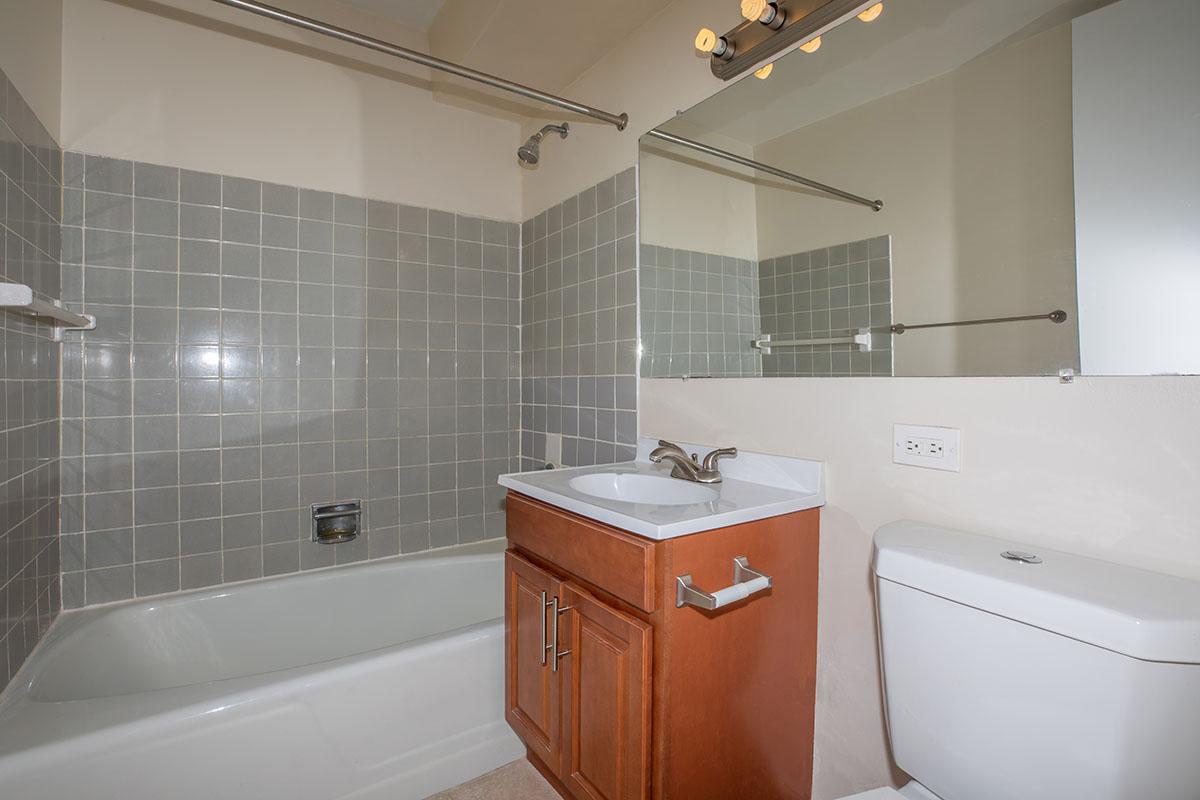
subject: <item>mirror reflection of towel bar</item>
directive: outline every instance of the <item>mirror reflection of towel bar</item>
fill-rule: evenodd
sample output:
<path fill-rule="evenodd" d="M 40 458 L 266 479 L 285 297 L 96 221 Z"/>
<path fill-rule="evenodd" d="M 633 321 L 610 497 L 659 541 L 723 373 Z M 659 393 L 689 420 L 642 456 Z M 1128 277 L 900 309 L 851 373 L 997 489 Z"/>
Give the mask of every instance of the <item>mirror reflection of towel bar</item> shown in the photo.
<path fill-rule="evenodd" d="M 850 336 L 842 337 L 787 340 L 772 340 L 771 334 L 767 333 L 763 334 L 757 339 L 751 341 L 751 347 L 759 350 L 765 354 L 771 354 L 772 348 L 779 347 L 796 347 L 841 344 L 852 344 L 857 346 L 861 352 L 871 352 L 873 347 L 872 334 L 869 329 L 863 328 L 858 330 Z"/>
<path fill-rule="evenodd" d="M 890 326 L 890 333 L 900 335 L 909 330 L 982 325 L 1041 320 L 1048 320 L 1056 324 L 1063 324 L 1068 318 L 1068 313 L 1061 309 L 1057 309 L 1048 313 L 1018 316 L 967 320 L 948 322 L 919 324 L 915 325 L 897 324 Z"/>
<path fill-rule="evenodd" d="M 772 340 L 771 334 L 765 333 L 750 343 L 752 348 L 759 350 L 765 354 L 770 354 L 774 348 L 815 346 L 822 345 L 849 344 L 856 345 L 860 351 L 869 352 L 873 349 L 872 330 L 867 328 L 860 328 L 849 336 L 841 337 L 783 340 Z M 1041 320 L 1047 320 L 1057 324 L 1063 324 L 1068 318 L 1068 314 L 1059 308 L 1049 313 L 1030 315 L 908 325 L 898 323 L 881 330 L 885 333 L 900 335 L 911 330 L 982 325 Z"/>
<path fill-rule="evenodd" d="M 771 588 L 773 584 L 771 577 L 750 567 L 746 557 L 741 556 L 734 558 L 734 569 L 733 584 L 713 593 L 708 593 L 694 587 L 691 575 L 687 574 L 676 577 L 676 607 L 691 605 L 708 610 L 714 610 L 744 599 L 755 593 Z"/>

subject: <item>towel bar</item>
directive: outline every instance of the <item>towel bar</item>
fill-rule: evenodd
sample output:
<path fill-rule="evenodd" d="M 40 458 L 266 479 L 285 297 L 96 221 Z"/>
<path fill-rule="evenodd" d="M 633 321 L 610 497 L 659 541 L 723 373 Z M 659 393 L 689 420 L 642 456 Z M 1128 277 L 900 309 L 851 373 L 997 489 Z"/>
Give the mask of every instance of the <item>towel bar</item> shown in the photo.
<path fill-rule="evenodd" d="M 734 558 L 734 571 L 733 584 L 713 593 L 708 593 L 694 587 L 690 573 L 676 578 L 676 607 L 691 605 L 707 610 L 714 610 L 744 599 L 751 595 L 772 587 L 772 577 L 750 567 L 746 557 L 741 556 Z"/>

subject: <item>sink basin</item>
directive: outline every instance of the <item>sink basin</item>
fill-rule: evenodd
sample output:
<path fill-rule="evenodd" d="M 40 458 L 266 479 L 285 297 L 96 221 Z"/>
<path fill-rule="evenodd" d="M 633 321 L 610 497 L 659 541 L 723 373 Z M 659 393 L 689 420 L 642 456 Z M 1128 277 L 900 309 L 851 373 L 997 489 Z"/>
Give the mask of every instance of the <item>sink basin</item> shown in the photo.
<path fill-rule="evenodd" d="M 720 495 L 717 491 L 707 486 L 669 477 L 632 473 L 618 473 L 607 472 L 581 475 L 571 479 L 568 485 L 576 491 L 599 498 L 638 504 L 662 505 L 686 505 L 709 502 L 717 499 Z"/>
<path fill-rule="evenodd" d="M 725 481 L 711 486 L 669 477 L 664 465 L 650 462 L 648 456 L 658 445 L 656 437 L 639 439 L 639 460 L 624 463 L 537 470 L 499 476 L 498 483 L 517 494 L 652 540 L 663 540 L 819 507 L 824 504 L 823 473 L 821 462 L 744 451 L 725 463 Z M 708 445 L 680 442 L 686 452 L 707 452 Z"/>

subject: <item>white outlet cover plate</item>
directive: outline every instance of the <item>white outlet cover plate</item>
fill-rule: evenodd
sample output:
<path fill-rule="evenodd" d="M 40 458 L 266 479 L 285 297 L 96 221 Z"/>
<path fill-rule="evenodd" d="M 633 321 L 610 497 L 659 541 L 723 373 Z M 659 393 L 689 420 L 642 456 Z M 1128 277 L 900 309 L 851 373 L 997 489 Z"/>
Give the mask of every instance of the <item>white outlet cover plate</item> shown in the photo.
<path fill-rule="evenodd" d="M 955 428 L 901 424 L 894 424 L 893 429 L 893 463 L 954 472 L 961 472 L 961 431 Z M 915 450 L 936 450 L 940 445 L 941 455 L 923 454 Z M 918 445 L 915 449 L 913 443 Z"/>

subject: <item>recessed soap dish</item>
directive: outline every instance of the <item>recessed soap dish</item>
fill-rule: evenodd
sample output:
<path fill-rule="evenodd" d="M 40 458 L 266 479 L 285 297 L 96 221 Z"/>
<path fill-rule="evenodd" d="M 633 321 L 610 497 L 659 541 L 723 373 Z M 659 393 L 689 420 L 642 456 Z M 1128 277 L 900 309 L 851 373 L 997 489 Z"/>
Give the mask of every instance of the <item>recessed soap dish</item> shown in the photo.
<path fill-rule="evenodd" d="M 324 544 L 334 544 L 351 542 L 359 536 L 361 521 L 361 502 L 357 499 L 312 505 L 312 541 Z"/>

